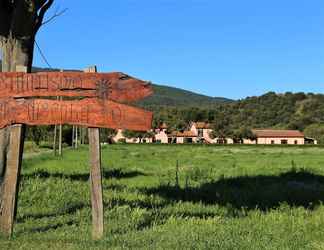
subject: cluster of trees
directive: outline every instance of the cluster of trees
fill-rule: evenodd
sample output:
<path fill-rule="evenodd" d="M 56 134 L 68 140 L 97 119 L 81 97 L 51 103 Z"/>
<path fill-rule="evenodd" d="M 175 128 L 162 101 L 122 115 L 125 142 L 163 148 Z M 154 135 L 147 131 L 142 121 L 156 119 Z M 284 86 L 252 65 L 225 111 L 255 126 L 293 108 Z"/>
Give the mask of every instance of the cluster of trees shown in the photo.
<path fill-rule="evenodd" d="M 27 126 L 26 135 L 26 139 L 33 142 L 38 146 L 40 146 L 42 142 L 46 146 L 52 147 L 54 140 L 54 136 L 55 126 Z M 66 146 L 74 146 L 75 140 L 78 140 L 78 144 L 88 144 L 88 138 L 87 129 L 83 127 L 72 126 L 68 125 L 64 125 L 62 128 L 62 144 Z M 108 129 L 102 128 L 100 131 L 100 141 L 110 143 L 112 142 L 112 139 L 116 134 L 118 132 L 112 129 Z M 131 132 L 134 133 L 136 132 Z M 77 137 L 76 135 L 77 132 Z"/>

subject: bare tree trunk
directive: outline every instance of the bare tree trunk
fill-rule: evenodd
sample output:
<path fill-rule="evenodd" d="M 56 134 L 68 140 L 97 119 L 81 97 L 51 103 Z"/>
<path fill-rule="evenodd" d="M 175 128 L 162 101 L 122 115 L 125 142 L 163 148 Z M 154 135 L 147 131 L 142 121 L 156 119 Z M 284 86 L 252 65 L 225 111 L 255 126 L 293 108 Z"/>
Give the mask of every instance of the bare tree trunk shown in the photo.
<path fill-rule="evenodd" d="M 80 127 L 80 145 L 84 144 L 83 143 L 83 127 Z"/>
<path fill-rule="evenodd" d="M 72 147 L 74 150 L 75 146 L 74 147 L 75 143 L 74 145 L 75 141 L 75 127 L 73 124 L 72 129 Z"/>
<path fill-rule="evenodd" d="M 81 140 L 82 140 L 81 144 L 86 144 L 86 136 L 87 135 L 86 131 L 87 133 L 86 128 L 82 127 L 81 128 L 81 133 L 82 131 Z"/>
<path fill-rule="evenodd" d="M 79 148 L 78 147 L 78 129 L 79 131 L 78 126 L 76 126 L 75 129 L 75 149 Z"/>
<path fill-rule="evenodd" d="M 59 125 L 59 156 L 62 156 L 62 125 Z"/>
<path fill-rule="evenodd" d="M 57 145 L 57 125 L 55 125 L 54 128 L 54 132 L 53 147 L 54 154 L 56 157 Z"/>
<path fill-rule="evenodd" d="M 33 57 L 34 37 L 30 38 L 32 39 L 18 39 L 10 38 L 6 39 L 3 43 L 2 50 L 3 54 L 2 65 L 2 71 L 5 72 L 12 72 L 16 71 L 16 66 L 19 65 L 26 66 L 28 72 L 31 72 L 32 63 Z"/>
<path fill-rule="evenodd" d="M 16 65 L 26 66 L 29 73 L 31 70 L 31 66 L 33 58 L 33 48 L 34 38 L 29 42 L 19 39 L 8 38 L 8 39 L 2 42 L 2 72 L 11 72 L 16 71 Z M 0 130 L 0 185 L 2 184 L 2 180 L 4 176 L 5 172 L 5 168 L 7 160 L 7 156 L 9 141 L 10 127 L 6 128 Z"/>
<path fill-rule="evenodd" d="M 27 72 L 31 72 L 32 62 L 33 60 L 35 36 L 43 22 L 45 14 L 52 5 L 55 0 L 18 0 L 4 1 L 0 0 L 0 46 L 2 54 L 2 71 L 7 72 L 11 72 L 16 71 L 17 65 L 27 67 Z M 8 150 L 10 139 L 10 128 L 0 129 L 0 208 L 3 206 L 3 194 L 2 190 L 3 186 L 3 178 L 6 178 L 6 170 L 7 156 Z M 0 209 L 0 215 L 2 216 L 2 209 Z"/>

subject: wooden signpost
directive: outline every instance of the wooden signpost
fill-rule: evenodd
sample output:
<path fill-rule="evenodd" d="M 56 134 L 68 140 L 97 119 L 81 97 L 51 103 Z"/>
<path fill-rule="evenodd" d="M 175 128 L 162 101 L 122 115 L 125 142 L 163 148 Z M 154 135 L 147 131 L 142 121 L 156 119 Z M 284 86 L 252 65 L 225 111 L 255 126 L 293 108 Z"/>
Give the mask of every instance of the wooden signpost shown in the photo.
<path fill-rule="evenodd" d="M 146 131 L 151 125 L 152 117 L 152 113 L 141 109 L 118 103 L 113 101 L 94 98 L 88 98 L 80 100 L 65 101 L 42 99 L 24 99 L 4 98 L 0 100 L 0 128 L 15 124 L 40 125 L 53 125 L 66 124 L 90 127 L 97 127 L 119 129 L 125 129 L 142 131 Z"/>
<path fill-rule="evenodd" d="M 4 199 L 1 204 L 0 219 L 0 229 L 10 237 L 12 233 L 18 192 L 20 168 L 23 151 L 24 131 L 25 124 L 30 125 L 59 125 L 66 124 L 89 127 L 90 179 L 93 227 L 92 233 L 94 239 L 100 239 L 103 235 L 103 211 L 101 161 L 99 134 L 99 128 L 126 129 L 140 131 L 146 131 L 151 128 L 152 118 L 152 113 L 141 109 L 123 104 L 141 99 L 152 94 L 152 89 L 149 83 L 129 76 L 123 73 L 96 73 L 96 68 L 86 69 L 87 73 L 77 72 L 43 73 L 29 74 L 21 72 L 9 73 L 0 73 L 0 128 L 11 126 L 10 145 L 4 182 L 2 189 Z M 57 96 L 70 97 L 67 101 Z"/>
<path fill-rule="evenodd" d="M 102 99 L 107 99 L 119 102 L 130 102 L 139 100 L 152 94 L 152 89 L 149 83 L 129 76 L 123 73 L 116 72 L 112 73 L 79 73 L 69 72 L 35 73 L 28 74 L 24 73 L 15 72 L 11 73 L 0 73 L 0 98 L 9 97 L 19 98 L 34 97 L 54 97 L 58 96 L 73 97 L 96 97 Z"/>

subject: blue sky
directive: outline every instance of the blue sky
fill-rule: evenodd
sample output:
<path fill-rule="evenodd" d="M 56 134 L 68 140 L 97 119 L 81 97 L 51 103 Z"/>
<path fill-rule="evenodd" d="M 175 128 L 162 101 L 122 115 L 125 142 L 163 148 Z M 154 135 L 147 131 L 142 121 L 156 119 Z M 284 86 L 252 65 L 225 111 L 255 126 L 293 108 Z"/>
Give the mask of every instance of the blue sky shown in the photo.
<path fill-rule="evenodd" d="M 251 0 L 229 0 L 225 1 L 213 0 L 135 0 L 97 1 L 57 0 L 49 15 L 57 8 L 69 8 L 65 14 L 42 28 L 36 38 L 51 65 L 57 68 L 75 68 L 82 69 L 89 65 L 97 65 L 100 71 L 121 71 L 158 84 L 173 86 L 212 96 L 220 96 L 237 99 L 255 95 L 260 95 L 268 91 L 284 92 L 289 91 L 296 92 L 298 91 L 324 93 L 324 0 L 273 0 L 269 1 Z M 36 50 L 34 65 L 46 66 Z"/>

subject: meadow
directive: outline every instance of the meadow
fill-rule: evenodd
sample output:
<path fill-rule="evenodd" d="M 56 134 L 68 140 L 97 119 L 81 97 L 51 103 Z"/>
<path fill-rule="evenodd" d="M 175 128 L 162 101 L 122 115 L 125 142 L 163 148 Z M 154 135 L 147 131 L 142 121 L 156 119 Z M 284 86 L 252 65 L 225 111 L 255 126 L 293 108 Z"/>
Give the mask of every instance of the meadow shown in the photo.
<path fill-rule="evenodd" d="M 0 238 L 0 249 L 259 249 L 324 249 L 324 148 L 317 146 L 236 146 L 182 145 L 129 145 L 118 144 L 102 146 L 102 155 L 105 220 L 105 237 L 99 241 L 91 241 L 91 214 L 89 184 L 88 148 L 84 146 L 77 150 L 66 149 L 62 157 L 55 157 L 49 152 L 26 154 L 23 165 L 16 222 L 13 239 Z"/>

